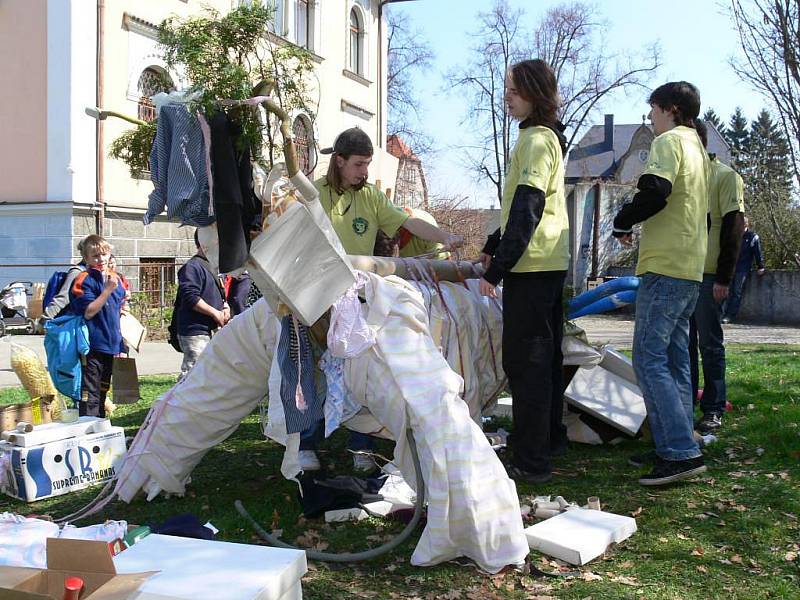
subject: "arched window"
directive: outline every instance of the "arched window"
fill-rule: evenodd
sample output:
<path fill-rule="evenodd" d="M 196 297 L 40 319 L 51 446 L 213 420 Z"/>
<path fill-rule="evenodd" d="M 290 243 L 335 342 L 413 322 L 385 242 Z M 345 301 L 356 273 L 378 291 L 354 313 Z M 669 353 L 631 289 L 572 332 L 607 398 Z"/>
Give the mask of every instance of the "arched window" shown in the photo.
<path fill-rule="evenodd" d="M 174 90 L 174 85 L 168 73 L 156 67 L 151 66 L 145 69 L 141 74 L 138 81 L 137 88 L 139 96 L 138 107 L 138 118 L 147 121 L 153 121 L 156 117 L 156 110 L 149 97 L 161 92 L 168 92 Z"/>
<path fill-rule="evenodd" d="M 298 165 L 305 175 L 311 175 L 316 165 L 316 159 L 313 134 L 312 128 L 310 122 L 307 117 L 301 115 L 295 118 L 293 125 L 293 134 L 297 151 Z"/>
<path fill-rule="evenodd" d="M 353 8 L 350 13 L 349 38 L 350 43 L 349 48 L 350 52 L 349 57 L 349 70 L 359 75 L 363 76 L 364 32 L 364 25 L 357 9 Z"/>

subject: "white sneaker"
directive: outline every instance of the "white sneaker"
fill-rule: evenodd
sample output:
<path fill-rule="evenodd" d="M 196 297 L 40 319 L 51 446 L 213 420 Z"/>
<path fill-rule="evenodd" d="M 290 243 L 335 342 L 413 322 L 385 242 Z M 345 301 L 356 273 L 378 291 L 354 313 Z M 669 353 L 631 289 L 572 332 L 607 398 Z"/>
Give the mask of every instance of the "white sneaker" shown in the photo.
<path fill-rule="evenodd" d="M 300 466 L 303 471 L 316 471 L 321 469 L 320 462 L 314 450 L 299 450 L 299 460 Z"/>
<path fill-rule="evenodd" d="M 361 454 L 353 454 L 353 466 L 354 470 L 364 472 L 371 472 L 377 468 L 377 464 L 372 457 L 367 455 Z"/>

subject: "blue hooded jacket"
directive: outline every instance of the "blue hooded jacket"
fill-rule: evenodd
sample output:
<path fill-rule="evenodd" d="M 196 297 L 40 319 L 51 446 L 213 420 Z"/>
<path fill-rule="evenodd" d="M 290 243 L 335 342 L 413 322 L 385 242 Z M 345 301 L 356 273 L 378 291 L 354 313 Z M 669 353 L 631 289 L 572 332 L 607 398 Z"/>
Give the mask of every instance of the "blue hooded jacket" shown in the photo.
<path fill-rule="evenodd" d="M 68 314 L 48 321 L 45 325 L 46 332 L 44 342 L 45 349 L 47 356 L 48 370 L 56 388 L 60 392 L 76 401 L 80 401 L 81 393 L 81 356 L 89 353 L 89 334 L 86 322 L 82 315 L 74 315 Z"/>

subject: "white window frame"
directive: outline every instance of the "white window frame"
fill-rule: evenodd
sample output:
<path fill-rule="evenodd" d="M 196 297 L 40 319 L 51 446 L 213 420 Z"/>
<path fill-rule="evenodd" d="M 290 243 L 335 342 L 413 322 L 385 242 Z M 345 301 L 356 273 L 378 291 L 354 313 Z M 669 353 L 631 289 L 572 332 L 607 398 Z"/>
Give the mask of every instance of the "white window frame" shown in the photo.
<path fill-rule="evenodd" d="M 368 78 L 369 71 L 368 34 L 368 30 L 367 25 L 368 21 L 367 16 L 363 8 L 360 4 L 353 2 L 348 13 L 347 24 L 347 60 L 346 69 L 364 78 Z M 360 27 L 359 36 L 359 46 L 356 50 L 356 69 L 353 68 L 353 62 L 354 52 L 352 40 L 352 35 L 351 20 L 354 13 L 359 22 Z"/>

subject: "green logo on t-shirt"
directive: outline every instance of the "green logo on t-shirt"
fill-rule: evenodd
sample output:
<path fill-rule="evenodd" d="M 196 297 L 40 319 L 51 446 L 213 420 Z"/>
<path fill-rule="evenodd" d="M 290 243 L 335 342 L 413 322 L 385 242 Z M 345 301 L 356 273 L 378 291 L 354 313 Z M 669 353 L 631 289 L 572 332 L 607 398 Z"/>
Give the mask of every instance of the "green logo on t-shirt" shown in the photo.
<path fill-rule="evenodd" d="M 367 220 L 361 217 L 356 217 L 358 218 L 353 219 L 352 224 L 353 231 L 360 236 L 365 234 L 369 228 L 369 224 Z"/>

